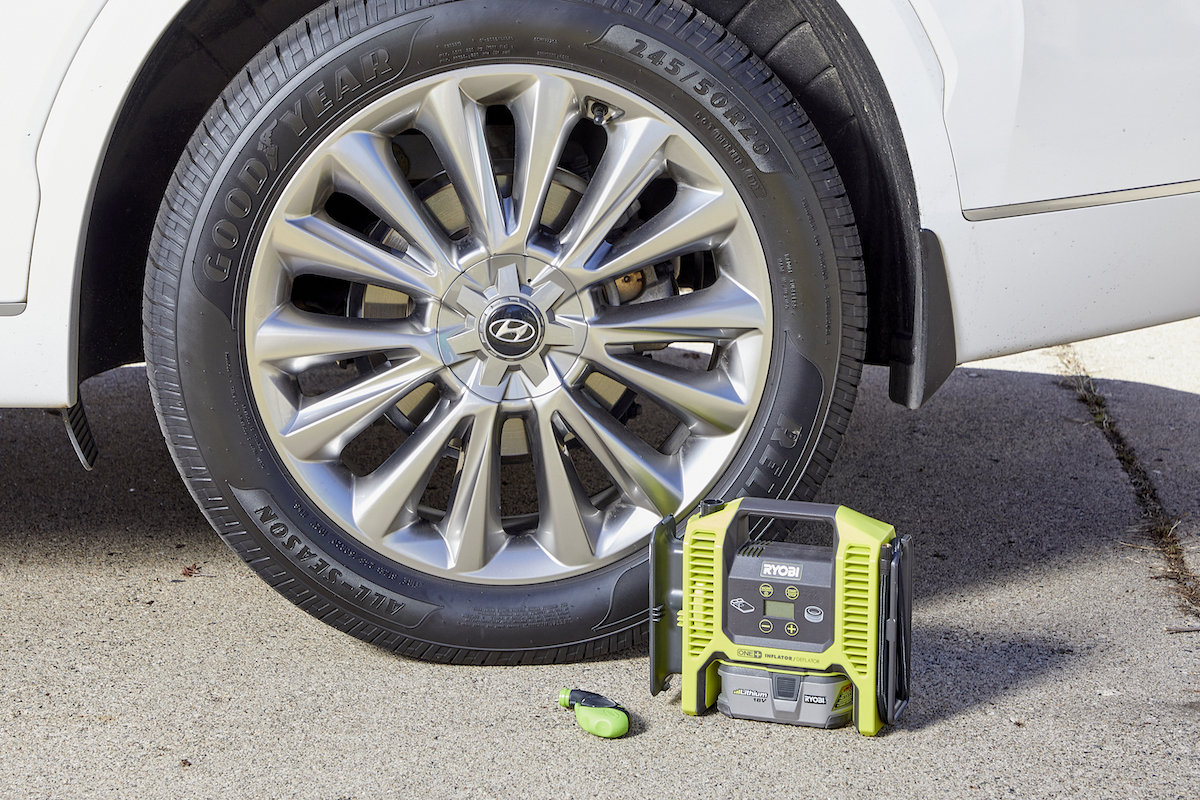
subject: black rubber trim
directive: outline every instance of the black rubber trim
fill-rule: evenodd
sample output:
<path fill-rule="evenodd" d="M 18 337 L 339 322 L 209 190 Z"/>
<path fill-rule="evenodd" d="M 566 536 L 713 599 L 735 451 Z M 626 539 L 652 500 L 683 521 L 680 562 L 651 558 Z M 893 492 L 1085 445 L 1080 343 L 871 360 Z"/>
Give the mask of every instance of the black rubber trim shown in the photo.
<path fill-rule="evenodd" d="M 892 400 L 915 410 L 924 404 L 951 374 L 957 363 L 956 341 L 952 305 L 943 249 L 940 240 L 933 231 L 922 229 L 920 235 L 922 257 L 915 302 L 912 341 L 909 349 L 912 356 L 911 363 L 894 362 L 890 372 L 889 394 Z"/>

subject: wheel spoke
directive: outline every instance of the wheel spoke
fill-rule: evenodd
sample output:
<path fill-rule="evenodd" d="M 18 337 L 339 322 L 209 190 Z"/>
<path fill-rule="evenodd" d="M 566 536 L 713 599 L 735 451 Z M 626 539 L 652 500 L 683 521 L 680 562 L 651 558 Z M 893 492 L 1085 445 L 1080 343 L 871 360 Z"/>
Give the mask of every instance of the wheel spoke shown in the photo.
<path fill-rule="evenodd" d="M 751 409 L 727 373 L 719 370 L 700 372 L 657 362 L 649 358 L 634 355 L 623 357 L 606 354 L 592 359 L 593 364 L 634 391 L 645 394 L 675 414 L 697 434 L 724 434 L 732 432 L 744 421 Z"/>
<path fill-rule="evenodd" d="M 438 359 L 419 354 L 387 369 L 363 377 L 341 388 L 315 398 L 304 398 L 292 421 L 281 432 L 284 446 L 295 457 L 302 460 L 327 460 L 337 458 L 345 446 L 409 392 L 430 379 L 442 366 Z"/>
<path fill-rule="evenodd" d="M 483 386 L 490 387 L 498 386 L 508 373 L 509 363 L 493 358 L 489 358 L 484 365 L 480 373 L 479 381 Z"/>
<path fill-rule="evenodd" d="M 713 192 L 681 186 L 671 204 L 625 238 L 617 242 L 598 267 L 571 273 L 578 285 L 592 285 L 613 279 L 645 265 L 664 261 L 679 255 L 714 249 L 737 223 L 738 211 L 735 200 L 728 194 L 717 191 Z"/>
<path fill-rule="evenodd" d="M 292 274 L 316 274 L 358 283 L 372 284 L 397 290 L 418 297 L 437 297 L 444 291 L 447 278 L 446 273 L 431 273 L 407 253 L 398 256 L 368 241 L 332 222 L 316 216 L 304 216 L 285 220 L 271 230 L 269 242 Z"/>
<path fill-rule="evenodd" d="M 369 475 L 355 479 L 353 486 L 352 515 L 355 523 L 366 537 L 379 542 L 398 524 L 406 524 L 416 519 L 416 508 L 432 474 L 453 438 L 460 435 L 478 405 L 466 395 L 454 401 L 444 401 L 400 446 L 382 465 Z"/>
<path fill-rule="evenodd" d="M 670 129 L 662 122 L 646 118 L 637 118 L 617 123 L 594 175 L 570 220 L 560 235 L 560 250 L 555 262 L 556 266 L 578 269 L 592 256 L 621 217 L 643 190 L 662 170 L 665 163 L 665 147 L 671 136 Z"/>
<path fill-rule="evenodd" d="M 549 372 L 541 355 L 536 354 L 525 359 L 518 363 L 524 375 L 529 381 L 529 386 L 531 390 L 539 385 L 549 377 Z"/>
<path fill-rule="evenodd" d="M 563 391 L 559 396 L 563 400 L 558 409 L 564 422 L 601 465 L 629 500 L 637 505 L 663 515 L 677 510 L 683 496 L 683 476 L 677 459 L 658 452 L 625 428 L 613 417 L 573 391 Z"/>
<path fill-rule="evenodd" d="M 303 312 L 289 304 L 280 307 L 260 325 L 254 336 L 254 359 L 260 363 L 270 364 L 293 376 L 317 365 L 370 354 L 412 349 L 428 353 L 431 358 L 437 343 L 430 334 L 414 334 L 407 322 L 339 317 Z"/>
<path fill-rule="evenodd" d="M 467 443 L 462 456 L 457 483 L 445 516 L 438 527 L 447 544 L 450 568 L 454 571 L 464 573 L 480 570 L 504 544 L 505 536 L 499 517 L 500 499 L 499 417 L 496 405 L 479 408 L 472 420 Z"/>
<path fill-rule="evenodd" d="M 426 95 L 416 118 L 416 126 L 429 137 L 462 205 L 474 237 L 492 253 L 498 252 L 506 236 L 505 216 L 500 202 L 484 128 L 485 108 L 463 92 L 459 82 L 447 81 L 433 89 Z"/>
<path fill-rule="evenodd" d="M 565 448 L 559 440 L 553 421 L 553 414 L 547 406 L 538 409 L 538 416 L 531 426 L 531 448 L 536 473 L 540 516 L 539 528 L 535 536 L 538 543 L 550 556 L 565 566 L 583 565 L 593 561 L 604 516 L 590 501 L 575 472 Z"/>
<path fill-rule="evenodd" d="M 419 253 L 428 273 L 448 273 L 456 271 L 452 245 L 448 237 L 426 212 L 423 204 L 412 191 L 393 154 L 391 140 L 380 134 L 363 131 L 347 133 L 336 141 L 329 152 L 334 164 L 332 171 L 334 187 L 354 197 L 401 234 Z"/>
<path fill-rule="evenodd" d="M 546 197 L 567 140 L 580 114 L 578 97 L 573 87 L 564 79 L 545 75 L 516 98 L 510 107 L 514 119 L 516 151 L 512 196 L 517 224 L 504 250 L 523 249 L 530 238 L 538 230 Z"/>
<path fill-rule="evenodd" d="M 589 327 L 589 352 L 595 353 L 601 348 L 621 345 L 690 342 L 714 343 L 732 340 L 748 332 L 765 330 L 767 323 L 764 302 L 730 280 L 720 279 L 713 285 L 700 291 L 649 302 L 605 308 Z"/>

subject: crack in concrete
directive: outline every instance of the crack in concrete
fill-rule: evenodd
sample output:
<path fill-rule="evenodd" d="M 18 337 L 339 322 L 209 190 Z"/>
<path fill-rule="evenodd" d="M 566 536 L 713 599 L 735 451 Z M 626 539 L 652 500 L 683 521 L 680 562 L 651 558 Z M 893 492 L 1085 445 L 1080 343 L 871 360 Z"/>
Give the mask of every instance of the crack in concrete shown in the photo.
<path fill-rule="evenodd" d="M 1086 369 L 1079 353 L 1070 344 L 1053 348 L 1065 375 L 1062 385 L 1074 391 L 1078 400 L 1087 407 L 1092 420 L 1106 438 L 1129 480 L 1143 514 L 1142 532 L 1154 545 L 1166 562 L 1167 577 L 1175 584 L 1174 589 L 1179 598 L 1181 611 L 1195 617 L 1200 617 L 1200 577 L 1187 565 L 1182 544 L 1174 531 L 1183 517 L 1171 515 L 1162 502 L 1149 472 L 1141 463 L 1134 449 L 1122 434 L 1105 398 Z"/>

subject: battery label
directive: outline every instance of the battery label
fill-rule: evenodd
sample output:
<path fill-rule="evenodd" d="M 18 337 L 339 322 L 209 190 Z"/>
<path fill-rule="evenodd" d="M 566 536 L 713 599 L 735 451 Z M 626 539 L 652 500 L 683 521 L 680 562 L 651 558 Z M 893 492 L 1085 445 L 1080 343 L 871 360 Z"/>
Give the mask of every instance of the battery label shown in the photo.
<path fill-rule="evenodd" d="M 777 578 L 791 580 L 800 580 L 802 573 L 803 564 L 791 564 L 768 561 L 761 561 L 760 573 L 760 577 L 765 578 Z"/>

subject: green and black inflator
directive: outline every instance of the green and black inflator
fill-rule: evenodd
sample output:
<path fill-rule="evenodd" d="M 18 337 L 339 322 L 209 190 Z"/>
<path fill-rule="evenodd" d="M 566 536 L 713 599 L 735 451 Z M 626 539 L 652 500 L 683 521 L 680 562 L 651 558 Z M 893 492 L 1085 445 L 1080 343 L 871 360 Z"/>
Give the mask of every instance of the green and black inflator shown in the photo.
<path fill-rule="evenodd" d="M 715 704 L 727 716 L 829 728 L 854 720 L 860 733 L 873 736 L 886 724 L 893 724 L 908 704 L 911 621 L 911 536 L 897 537 L 893 527 L 841 506 L 742 497 L 727 503 L 706 501 L 688 522 L 682 538 L 673 519 L 667 518 L 655 531 L 650 558 L 650 658 L 652 695 L 664 689 L 671 674 L 682 675 L 681 704 L 686 714 L 701 714 Z M 819 521 L 832 527 L 833 547 L 751 539 L 751 519 Z"/>

